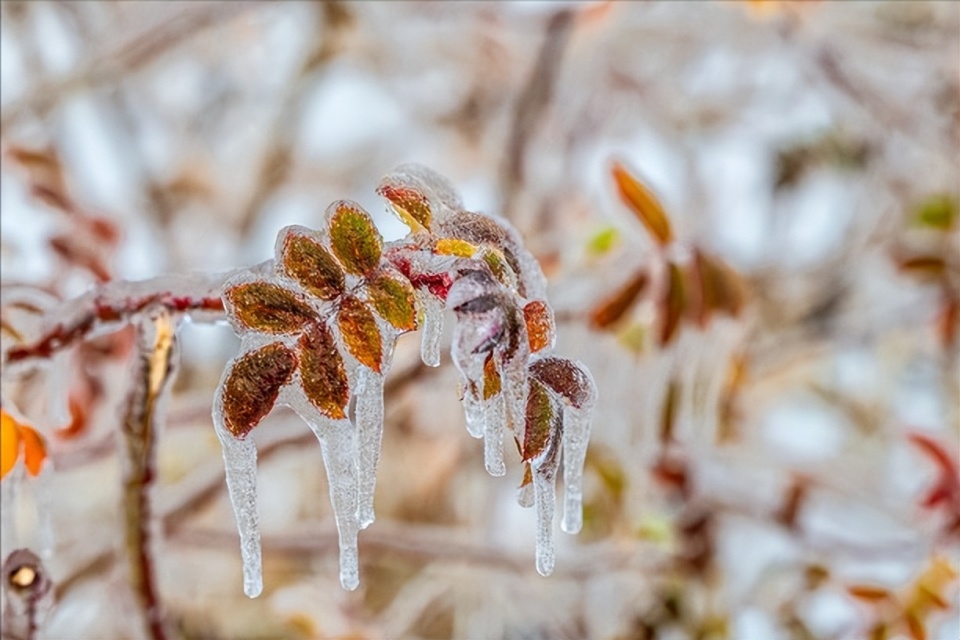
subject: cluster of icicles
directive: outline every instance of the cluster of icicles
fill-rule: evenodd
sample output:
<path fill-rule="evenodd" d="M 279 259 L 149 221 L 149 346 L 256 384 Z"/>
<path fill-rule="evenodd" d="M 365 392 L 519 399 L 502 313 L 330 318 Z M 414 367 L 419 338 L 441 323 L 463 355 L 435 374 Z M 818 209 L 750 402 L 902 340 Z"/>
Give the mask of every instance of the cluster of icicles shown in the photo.
<path fill-rule="evenodd" d="M 501 218 L 465 211 L 455 190 L 439 175 L 418 165 L 404 165 L 383 179 L 377 191 L 412 232 L 402 240 L 384 243 L 368 214 L 353 202 L 340 201 L 329 206 L 323 230 L 288 227 L 278 235 L 275 257 L 226 282 L 223 296 L 229 319 L 242 340 L 241 352 L 226 367 L 214 404 L 214 424 L 223 447 L 227 483 L 240 534 L 245 593 L 252 598 L 262 591 L 261 551 L 256 500 L 256 447 L 247 435 L 277 403 L 293 408 L 319 439 L 329 482 L 330 496 L 339 536 L 341 585 L 351 591 L 359 585 L 357 532 L 374 522 L 374 492 L 383 425 L 383 381 L 399 334 L 420 328 L 423 363 L 439 366 L 444 308 L 452 309 L 457 318 L 450 354 L 461 375 L 468 433 L 485 441 L 485 467 L 492 476 L 505 475 L 503 433 L 513 435 L 525 467 L 518 501 L 525 507 L 535 503 L 538 516 L 536 567 L 545 576 L 554 569 L 553 527 L 557 471 L 562 459 L 564 472 L 563 531 L 576 534 L 582 526 L 582 472 L 597 389 L 583 364 L 551 355 L 555 338 L 553 314 L 545 298 L 546 281 L 537 262 L 521 243 L 518 233 Z"/>

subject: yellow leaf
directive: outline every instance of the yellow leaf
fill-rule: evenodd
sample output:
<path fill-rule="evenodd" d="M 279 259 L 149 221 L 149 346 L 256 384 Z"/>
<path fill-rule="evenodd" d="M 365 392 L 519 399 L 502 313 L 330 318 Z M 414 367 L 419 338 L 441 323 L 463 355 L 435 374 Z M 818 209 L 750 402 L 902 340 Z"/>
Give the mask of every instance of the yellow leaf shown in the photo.
<path fill-rule="evenodd" d="M 441 255 L 447 255 L 468 258 L 472 257 L 479 248 L 466 241 L 455 238 L 443 238 L 436 241 L 434 249 L 434 252 Z"/>
<path fill-rule="evenodd" d="M 357 204 L 346 201 L 341 201 L 331 205 L 329 216 L 329 230 L 332 249 L 335 256 L 346 271 L 356 275 L 368 275 L 379 265 L 382 251 L 382 237 L 374 224 L 370 215 Z"/>

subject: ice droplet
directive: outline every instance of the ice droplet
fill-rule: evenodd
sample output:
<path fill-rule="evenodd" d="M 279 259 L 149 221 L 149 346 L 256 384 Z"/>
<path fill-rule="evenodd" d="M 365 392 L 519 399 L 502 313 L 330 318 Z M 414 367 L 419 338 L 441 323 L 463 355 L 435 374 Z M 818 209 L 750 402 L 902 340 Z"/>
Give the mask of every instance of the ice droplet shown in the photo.
<path fill-rule="evenodd" d="M 329 492 L 339 536 L 340 562 L 340 582 L 344 589 L 355 590 L 359 583 L 359 574 L 357 541 L 359 526 L 357 511 L 358 485 L 356 456 L 357 450 L 356 434 L 353 425 L 347 420 L 330 420 L 318 414 L 314 416 L 302 416 L 316 435 L 320 443 L 328 478 Z"/>
<path fill-rule="evenodd" d="M 417 297 L 418 305 L 423 313 L 421 344 L 421 359 L 427 366 L 436 367 L 440 365 L 440 345 L 443 327 L 443 302 L 425 290 L 417 290 Z"/>
<path fill-rule="evenodd" d="M 383 376 L 364 367 L 359 367 L 359 376 L 357 392 L 356 416 L 359 445 L 358 470 L 359 474 L 359 507 L 358 516 L 360 528 L 365 528 L 375 521 L 374 498 L 376 482 L 376 472 L 380 454 L 383 429 Z"/>
<path fill-rule="evenodd" d="M 254 442 L 249 439 L 239 440 L 227 431 L 222 424 L 222 416 L 215 415 L 215 427 L 222 446 L 229 497 L 233 508 L 240 537 L 244 582 L 244 593 L 251 598 L 256 597 L 262 592 L 262 571 L 260 538 L 257 507 L 256 463 L 257 453 Z"/>

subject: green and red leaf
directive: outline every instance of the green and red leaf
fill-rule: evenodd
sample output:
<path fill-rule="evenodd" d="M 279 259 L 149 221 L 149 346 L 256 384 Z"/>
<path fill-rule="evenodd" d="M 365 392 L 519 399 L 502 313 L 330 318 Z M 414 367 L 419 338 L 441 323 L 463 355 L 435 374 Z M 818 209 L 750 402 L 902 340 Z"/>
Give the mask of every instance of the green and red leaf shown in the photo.
<path fill-rule="evenodd" d="M 668 346 L 675 336 L 684 313 L 687 296 L 685 289 L 684 276 L 682 269 L 675 262 L 669 262 L 667 266 L 668 270 L 666 285 L 663 296 L 660 301 L 661 327 L 660 338 L 660 346 Z"/>
<path fill-rule="evenodd" d="M 411 283 L 406 279 L 388 272 L 381 271 L 373 276 L 368 282 L 366 290 L 370 304 L 379 315 L 397 329 L 403 331 L 411 331 L 416 329 L 417 324 L 416 320 L 415 291 Z"/>
<path fill-rule="evenodd" d="M 298 332 L 307 322 L 311 321 L 315 314 L 312 308 L 296 294 L 276 284 L 262 281 L 255 281 L 232 286 L 225 291 L 224 296 L 229 304 L 227 308 L 232 318 L 244 328 L 268 334 L 289 334 Z"/>
<path fill-rule="evenodd" d="M 346 409 L 350 395 L 349 383 L 342 357 L 339 352 L 332 332 L 324 323 L 314 323 L 303 332 L 297 344 L 299 356 L 302 388 L 309 401 L 323 414 L 333 419 L 346 419 Z"/>
<path fill-rule="evenodd" d="M 340 201 L 331 206 L 331 213 L 329 217 L 329 231 L 333 253 L 347 272 L 357 275 L 368 275 L 379 265 L 382 251 L 382 238 L 369 214 L 358 205 L 347 201 Z"/>
<path fill-rule="evenodd" d="M 380 332 L 373 314 L 367 305 L 351 295 L 343 298 L 337 318 L 338 325 L 345 344 L 350 352 L 358 362 L 379 373 L 381 369 L 382 355 L 382 341 Z"/>
<path fill-rule="evenodd" d="M 283 386 L 289 383 L 298 362 L 293 351 L 280 343 L 272 343 L 259 349 L 247 352 L 234 361 L 223 388 L 222 402 L 224 426 L 235 438 L 242 439 L 271 411 Z"/>
<path fill-rule="evenodd" d="M 329 251 L 314 239 L 297 233 L 291 233 L 284 239 L 280 261 L 282 270 L 312 294 L 323 300 L 332 300 L 344 293 L 345 283 L 343 271 Z"/>
<path fill-rule="evenodd" d="M 529 303 L 524 307 L 523 311 L 531 354 L 537 352 L 552 345 L 554 338 L 554 328 L 551 310 L 545 302 L 540 300 L 536 300 Z"/>
<path fill-rule="evenodd" d="M 523 442 L 522 460 L 526 462 L 534 458 L 544 451 L 549 442 L 556 418 L 556 408 L 547 388 L 537 380 L 531 379 L 529 383 L 529 387 L 526 408 L 525 432 Z"/>

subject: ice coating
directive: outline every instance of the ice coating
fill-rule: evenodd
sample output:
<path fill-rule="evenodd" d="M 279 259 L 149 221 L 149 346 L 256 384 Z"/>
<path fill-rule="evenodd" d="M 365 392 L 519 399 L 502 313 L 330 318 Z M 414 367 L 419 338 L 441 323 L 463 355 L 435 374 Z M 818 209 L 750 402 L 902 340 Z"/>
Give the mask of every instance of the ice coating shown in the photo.
<path fill-rule="evenodd" d="M 417 291 L 417 299 L 418 307 L 422 311 L 421 336 L 421 359 L 426 366 L 437 367 L 440 363 L 440 346 L 443 328 L 443 302 L 428 292 L 422 289 Z"/>
<path fill-rule="evenodd" d="M 439 366 L 445 307 L 456 315 L 450 356 L 460 373 L 468 433 L 484 440 L 484 468 L 493 476 L 505 475 L 504 430 L 508 429 L 521 445 L 529 471 L 517 497 L 522 506 L 537 506 L 537 571 L 546 576 L 554 567 L 553 529 L 559 464 L 564 461 L 563 531 L 576 532 L 582 527 L 582 473 L 596 391 L 585 366 L 551 355 L 555 340 L 555 319 L 545 296 L 547 279 L 511 224 L 497 217 L 465 211 L 456 190 L 442 177 L 419 165 L 403 165 L 383 180 L 377 190 L 412 233 L 407 238 L 384 244 L 369 215 L 356 204 L 340 201 L 326 211 L 326 228 L 316 231 L 293 225 L 282 230 L 275 246 L 275 257 L 227 279 L 224 285 L 224 310 L 244 345 L 223 376 L 214 409 L 215 427 L 223 445 L 229 491 L 241 537 L 245 592 L 253 597 L 263 589 L 256 503 L 256 449 L 247 434 L 277 404 L 291 406 L 319 440 L 329 482 L 330 498 L 339 535 L 341 585 L 352 591 L 359 583 L 357 540 L 359 530 L 374 522 L 374 496 L 382 436 L 384 380 L 398 335 L 420 325 L 422 362 L 431 367 Z M 548 390 L 538 392 L 552 407 L 547 421 L 527 417 L 527 396 L 534 377 Z M 229 411 L 224 411 L 224 385 L 231 380 Z"/>

